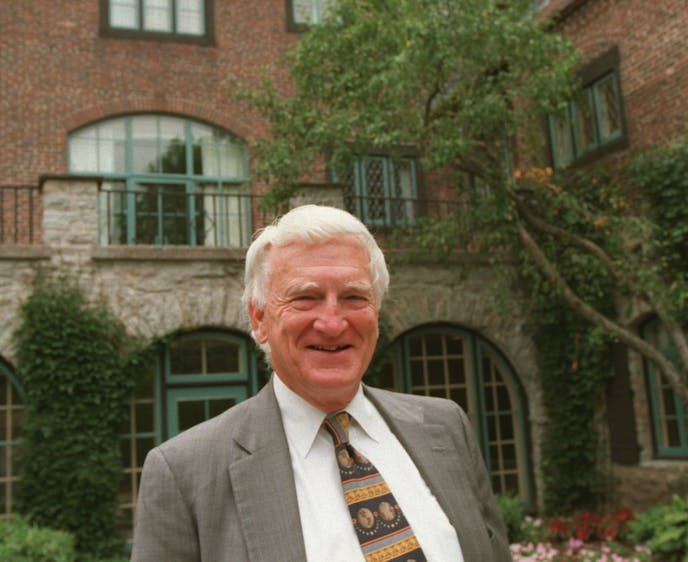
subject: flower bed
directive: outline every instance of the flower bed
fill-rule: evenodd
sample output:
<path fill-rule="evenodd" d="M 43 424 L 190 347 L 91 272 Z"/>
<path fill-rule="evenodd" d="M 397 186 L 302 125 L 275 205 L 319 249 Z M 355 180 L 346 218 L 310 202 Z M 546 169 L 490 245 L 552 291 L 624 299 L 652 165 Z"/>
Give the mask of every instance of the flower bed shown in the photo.
<path fill-rule="evenodd" d="M 651 552 L 647 547 L 641 546 L 631 547 L 615 541 L 587 543 L 577 539 L 569 539 L 569 541 L 562 543 L 543 542 L 537 543 L 524 542 L 511 545 L 511 550 L 514 562 L 649 562 L 651 558 Z"/>
<path fill-rule="evenodd" d="M 553 517 L 544 522 L 540 519 L 525 517 L 521 530 L 523 540 L 510 546 L 514 562 L 648 562 L 652 559 L 650 550 L 644 546 L 634 546 L 626 544 L 623 539 L 628 530 L 628 523 L 635 519 L 629 509 L 623 508 L 602 515 L 592 512 L 582 512 L 570 518 Z"/>

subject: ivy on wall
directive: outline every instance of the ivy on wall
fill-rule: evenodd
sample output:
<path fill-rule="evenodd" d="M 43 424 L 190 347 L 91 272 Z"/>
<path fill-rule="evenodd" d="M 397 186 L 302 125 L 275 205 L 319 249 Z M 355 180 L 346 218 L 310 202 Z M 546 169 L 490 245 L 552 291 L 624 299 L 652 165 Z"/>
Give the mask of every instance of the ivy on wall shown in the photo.
<path fill-rule="evenodd" d="M 686 193 L 688 193 L 688 138 L 683 138 L 667 146 L 653 147 L 639 153 L 630 164 L 628 174 L 631 183 L 638 188 L 644 205 L 644 210 L 652 225 L 650 243 L 657 256 L 656 267 L 660 269 L 664 278 L 672 281 L 668 284 L 672 304 L 684 326 L 688 325 L 688 205 L 686 205 Z"/>
<path fill-rule="evenodd" d="M 601 469 L 602 454 L 599 431 L 594 416 L 602 404 L 605 386 L 613 372 L 608 351 L 609 340 L 553 298 L 537 306 L 535 340 L 538 351 L 538 367 L 547 420 L 542 443 L 543 504 L 546 514 L 553 515 L 571 514 L 581 509 L 598 509 L 605 484 L 605 476 Z"/>
<path fill-rule="evenodd" d="M 604 404 L 605 389 L 614 372 L 610 352 L 611 338 L 601 329 L 594 326 L 582 318 L 565 303 L 557 289 L 546 283 L 524 255 L 521 264 L 525 290 L 531 295 L 534 307 L 530 319 L 538 356 L 538 371 L 547 421 L 543 433 L 541 471 L 544 488 L 542 494 L 545 514 L 567 515 L 585 509 L 599 508 L 607 478 L 602 470 L 604 455 L 596 415 Z M 567 278 L 572 289 L 605 314 L 614 317 L 613 287 L 606 272 L 596 260 L 572 245 L 567 245 L 543 238 L 540 243 Z M 603 199 L 613 193 L 604 174 L 598 172 L 594 177 L 583 173 L 570 173 L 557 178 L 558 183 L 581 200 L 590 201 L 597 205 L 605 204 Z M 603 234 L 581 216 L 564 209 L 551 208 L 548 219 L 592 240 L 600 239 Z"/>
<path fill-rule="evenodd" d="M 117 500 L 121 466 L 119 443 L 119 431 L 126 416 L 127 399 L 133 385 L 137 354 L 121 323 L 102 306 L 88 306 L 80 290 L 71 282 L 41 281 L 21 309 L 20 325 L 15 333 L 19 377 L 25 393 L 26 420 L 21 461 L 21 484 L 17 509 L 36 524 L 70 532 L 75 536 L 76 550 L 83 555 L 104 558 L 121 552 L 122 544 L 118 537 L 116 525 L 118 511 Z"/>

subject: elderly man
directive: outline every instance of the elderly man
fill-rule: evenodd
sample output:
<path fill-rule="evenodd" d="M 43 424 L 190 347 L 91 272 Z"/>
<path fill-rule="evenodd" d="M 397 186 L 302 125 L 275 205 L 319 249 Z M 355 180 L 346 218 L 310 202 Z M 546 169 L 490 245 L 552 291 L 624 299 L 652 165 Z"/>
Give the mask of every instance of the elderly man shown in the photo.
<path fill-rule="evenodd" d="M 349 562 L 367 561 L 504 562 L 512 558 L 484 465 L 465 414 L 452 401 L 392 393 L 368 387 L 360 383 L 373 355 L 378 335 L 378 314 L 389 280 L 383 254 L 363 224 L 351 215 L 335 208 L 308 205 L 292 210 L 258 236 L 247 252 L 244 299 L 255 339 L 264 350 L 274 371 L 272 379 L 256 396 L 166 442 L 149 453 L 144 466 L 140 490 L 132 560 L 156 562 L 192 561 Z"/>

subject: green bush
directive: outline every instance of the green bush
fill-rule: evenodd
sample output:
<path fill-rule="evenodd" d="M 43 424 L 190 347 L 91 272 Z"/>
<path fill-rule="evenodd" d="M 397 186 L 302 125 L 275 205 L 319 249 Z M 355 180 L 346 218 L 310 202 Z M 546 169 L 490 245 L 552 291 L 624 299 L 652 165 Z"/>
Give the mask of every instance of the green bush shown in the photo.
<path fill-rule="evenodd" d="M 15 562 L 75 562 L 74 539 L 69 533 L 31 525 L 25 518 L 15 517 L 8 520 L 0 520 L 0 560 Z"/>
<path fill-rule="evenodd" d="M 15 334 L 17 345 L 18 371 L 25 395 L 26 419 L 21 465 L 21 486 L 17 504 L 18 511 L 35 524 L 68 531 L 74 535 L 76 552 L 80 555 L 105 558 L 121 554 L 122 548 L 116 525 L 118 511 L 117 498 L 121 467 L 119 429 L 126 415 L 126 404 L 133 381 L 132 364 L 128 358 L 131 341 L 125 334 L 123 326 L 104 307 L 88 305 L 79 290 L 72 283 L 42 282 L 21 308 L 21 325 Z"/>
<path fill-rule="evenodd" d="M 688 562 L 688 497 L 682 498 L 675 494 L 671 503 L 658 505 L 647 512 L 637 515 L 635 521 L 630 522 L 630 530 L 628 534 L 628 540 L 638 544 L 643 544 L 649 547 L 655 555 L 661 556 L 661 560 L 673 562 Z"/>
<path fill-rule="evenodd" d="M 519 543 L 523 538 L 523 530 L 524 514 L 522 501 L 518 497 L 511 495 L 497 495 L 497 503 L 507 530 L 507 535 L 510 544 Z"/>

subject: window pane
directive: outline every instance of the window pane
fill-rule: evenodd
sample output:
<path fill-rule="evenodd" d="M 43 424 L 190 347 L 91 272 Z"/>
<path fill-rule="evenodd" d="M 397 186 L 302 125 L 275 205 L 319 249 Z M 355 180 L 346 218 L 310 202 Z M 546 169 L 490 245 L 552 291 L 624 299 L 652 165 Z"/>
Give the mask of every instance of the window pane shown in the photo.
<path fill-rule="evenodd" d="M 194 35 L 204 35 L 205 31 L 205 26 L 203 8 L 203 0 L 177 0 L 176 17 L 177 22 L 176 27 L 177 32 Z"/>
<path fill-rule="evenodd" d="M 384 161 L 380 159 L 368 159 L 363 161 L 363 175 L 360 193 L 366 197 L 365 203 L 366 209 L 366 219 L 374 222 L 384 221 L 386 217 L 386 211 L 385 202 L 387 190 L 385 183 L 385 178 Z"/>
<path fill-rule="evenodd" d="M 207 373 L 231 373 L 240 371 L 240 346 L 221 340 L 206 340 L 205 346 L 207 358 Z"/>
<path fill-rule="evenodd" d="M 107 122 L 98 124 L 79 131 L 70 137 L 69 152 L 69 168 L 71 172 L 111 173 L 124 172 L 126 168 L 126 154 L 125 150 L 126 142 L 125 121 L 121 119 L 116 119 Z"/>
<path fill-rule="evenodd" d="M 172 32 L 172 13 L 170 4 L 173 0 L 144 0 L 144 23 L 143 28 L 148 31 L 153 31 Z"/>
<path fill-rule="evenodd" d="M 191 427 L 205 420 L 206 418 L 206 400 L 182 400 L 177 405 L 179 430 L 182 431 Z"/>
<path fill-rule="evenodd" d="M 138 29 L 140 28 L 139 19 L 138 0 L 110 0 L 110 26 L 115 28 Z"/>
<path fill-rule="evenodd" d="M 243 145 L 235 142 L 227 138 L 219 140 L 218 146 L 220 169 L 220 174 L 223 176 L 237 178 L 243 178 L 247 176 L 244 161 L 244 152 Z"/>
<path fill-rule="evenodd" d="M 576 148 L 577 154 L 581 154 L 597 146 L 598 142 L 594 124 L 594 115 L 592 95 L 591 90 L 586 89 L 577 96 L 574 101 L 575 131 Z"/>
<path fill-rule="evenodd" d="M 172 343 L 169 348 L 170 364 L 170 374 L 174 375 L 193 374 L 200 374 L 203 372 L 202 361 L 202 341 L 195 339 L 189 339 L 187 340 L 182 340 Z"/>
<path fill-rule="evenodd" d="M 74 137 L 70 140 L 69 147 L 69 169 L 73 172 L 89 172 L 98 171 L 98 146 L 95 134 L 90 135 L 86 135 Z"/>
<path fill-rule="evenodd" d="M 221 399 L 213 399 L 209 400 L 209 407 L 208 411 L 209 417 L 213 417 L 218 415 L 222 413 L 229 408 L 236 404 L 236 400 L 232 398 L 223 398 Z"/>
<path fill-rule="evenodd" d="M 99 222 L 100 243 L 104 245 L 115 244 L 127 244 L 127 196 L 124 182 L 104 182 L 99 193 L 99 207 L 100 211 Z"/>
<path fill-rule="evenodd" d="M 415 168 L 412 161 L 408 160 L 402 160 L 393 162 L 393 175 L 394 179 L 392 189 L 392 219 L 395 224 L 402 224 L 412 222 L 415 218 L 416 189 L 415 178 Z"/>
<path fill-rule="evenodd" d="M 317 2 L 314 0 L 292 0 L 293 17 L 295 22 L 301 24 L 306 24 L 315 21 L 314 16 L 317 18 L 316 6 Z"/>
<path fill-rule="evenodd" d="M 105 173 L 122 173 L 126 171 L 126 128 L 124 119 L 117 119 L 98 125 L 98 171 Z"/>
<path fill-rule="evenodd" d="M 186 174 L 187 170 L 186 163 L 186 146 L 184 124 L 182 120 L 170 118 L 161 118 L 159 124 L 160 147 L 162 152 L 160 165 L 162 173 L 167 173 Z"/>
<path fill-rule="evenodd" d="M 611 75 L 595 85 L 596 100 L 598 105 L 598 119 L 601 139 L 605 140 L 619 133 L 621 129 L 621 122 L 620 107 L 616 88 L 614 75 Z"/>
<path fill-rule="evenodd" d="M 427 363 L 428 375 L 428 381 L 430 385 L 443 385 L 446 383 L 445 376 L 444 362 L 443 359 L 428 359 Z"/>
<path fill-rule="evenodd" d="M 158 123 L 159 119 L 156 117 L 137 117 L 132 120 L 132 137 L 133 173 L 154 173 L 159 170 L 158 159 Z"/>
<path fill-rule="evenodd" d="M 334 0 L 292 0 L 293 13 L 294 21 L 299 24 L 311 24 L 320 22 L 334 4 Z"/>
<path fill-rule="evenodd" d="M 570 120 L 567 114 L 563 116 L 550 117 L 550 121 L 552 140 L 552 148 L 554 161 L 556 167 L 564 166 L 572 161 L 574 157 L 574 150 L 572 137 Z"/>

